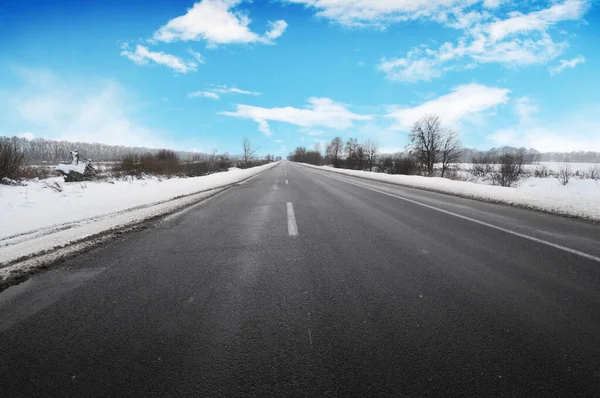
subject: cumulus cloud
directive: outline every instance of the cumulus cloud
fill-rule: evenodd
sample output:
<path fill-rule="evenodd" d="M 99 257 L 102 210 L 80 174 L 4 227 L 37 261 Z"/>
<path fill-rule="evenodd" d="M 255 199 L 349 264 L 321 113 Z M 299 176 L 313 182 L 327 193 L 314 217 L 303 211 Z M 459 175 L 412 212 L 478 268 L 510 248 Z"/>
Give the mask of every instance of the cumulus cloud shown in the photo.
<path fill-rule="evenodd" d="M 564 60 L 566 59 L 559 60 L 559 64 L 557 66 L 549 68 L 550 74 L 553 76 L 563 71 L 564 69 L 569 68 L 575 68 L 578 64 L 583 63 L 585 62 L 585 58 L 582 56 L 578 56 L 570 60 Z"/>
<path fill-rule="evenodd" d="M 316 16 L 328 19 L 345 26 L 354 27 L 373 26 L 384 27 L 393 22 L 420 19 L 436 19 L 455 8 L 462 8 L 472 2 L 468 0 L 353 0 L 283 0 L 289 3 L 301 4 L 317 11 Z"/>
<path fill-rule="evenodd" d="M 157 64 L 165 66 L 172 69 L 177 72 L 185 74 L 191 71 L 196 71 L 197 67 L 196 63 L 182 60 L 182 59 L 176 56 L 162 52 L 155 52 L 151 51 L 146 47 L 138 44 L 134 53 L 126 49 L 122 50 L 121 55 L 125 56 L 134 62 L 141 65 L 143 64 L 147 64 L 151 61 Z"/>
<path fill-rule="evenodd" d="M 220 114 L 233 117 L 244 118 L 253 120 L 259 124 L 259 130 L 267 136 L 272 135 L 268 122 L 272 121 L 292 124 L 300 127 L 307 128 L 318 126 L 340 130 L 346 129 L 352 127 L 355 121 L 361 121 L 370 120 L 374 117 L 370 115 L 360 115 L 351 112 L 345 104 L 337 103 L 328 98 L 317 98 L 313 97 L 308 99 L 308 106 L 304 108 L 297 108 L 289 106 L 285 107 L 266 108 L 240 104 L 238 104 L 235 112 L 221 112 Z"/>
<path fill-rule="evenodd" d="M 272 44 L 273 40 L 281 36 L 287 28 L 287 24 L 283 19 L 269 23 L 269 28 L 264 35 L 260 35 L 249 29 L 251 21 L 249 17 L 235 10 L 236 6 L 240 4 L 242 0 L 203 0 L 194 4 L 185 14 L 172 19 L 154 33 L 153 39 L 160 42 L 191 41 L 205 40 L 211 46 L 234 43 L 255 43 Z"/>
<path fill-rule="evenodd" d="M 475 67 L 482 63 L 498 63 L 511 67 L 519 67 L 547 63 L 562 54 L 569 44 L 565 41 L 555 42 L 550 33 L 550 28 L 558 22 L 580 20 L 590 7 L 587 0 L 565 0 L 540 10 L 527 13 L 510 12 L 502 18 L 487 11 L 478 11 L 464 12 L 460 9 L 453 11 L 452 18 L 448 18 L 442 23 L 450 27 L 462 30 L 463 34 L 455 43 L 447 42 L 435 49 L 424 46 L 411 50 L 403 57 L 382 59 L 378 67 L 390 80 L 408 82 L 428 81 L 439 77 L 449 71 Z"/>
<path fill-rule="evenodd" d="M 452 125 L 465 118 L 494 108 L 507 102 L 509 90 L 504 88 L 490 87 L 478 84 L 469 84 L 456 87 L 451 93 L 444 95 L 426 102 L 418 106 L 398 109 L 388 114 L 387 117 L 395 119 L 397 123 L 395 128 L 402 130 L 409 130 L 413 123 L 426 114 L 435 114 L 439 116 L 445 124 Z"/>

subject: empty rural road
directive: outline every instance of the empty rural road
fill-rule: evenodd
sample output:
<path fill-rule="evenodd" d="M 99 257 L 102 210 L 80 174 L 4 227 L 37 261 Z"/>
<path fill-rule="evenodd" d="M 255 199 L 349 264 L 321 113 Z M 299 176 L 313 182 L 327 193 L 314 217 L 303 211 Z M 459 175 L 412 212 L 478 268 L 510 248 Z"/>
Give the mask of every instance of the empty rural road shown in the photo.
<path fill-rule="evenodd" d="M 257 396 L 600 396 L 600 227 L 590 223 L 343 176 L 283 161 L 280 165 L 209 200 L 64 263 L 0 294 L 0 395 L 10 397 L 55 396 L 199 396 L 212 397 Z"/>

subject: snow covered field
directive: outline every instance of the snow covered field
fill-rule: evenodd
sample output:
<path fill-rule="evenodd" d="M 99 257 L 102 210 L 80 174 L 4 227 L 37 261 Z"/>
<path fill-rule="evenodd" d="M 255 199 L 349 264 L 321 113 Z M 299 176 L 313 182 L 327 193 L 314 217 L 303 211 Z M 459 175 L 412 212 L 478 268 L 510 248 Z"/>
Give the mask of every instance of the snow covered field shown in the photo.
<path fill-rule="evenodd" d="M 314 166 L 305 164 L 305 166 L 358 177 L 443 193 L 486 201 L 506 204 L 533 209 L 546 212 L 596 221 L 600 221 L 600 181 L 573 178 L 566 186 L 561 185 L 555 177 L 542 178 L 531 177 L 523 179 L 518 186 L 513 188 L 494 186 L 485 183 L 465 181 L 456 181 L 444 178 L 401 175 L 393 175 L 363 171 L 340 169 L 336 169 L 326 166 Z"/>
<path fill-rule="evenodd" d="M 233 184 L 238 183 L 275 166 L 277 162 L 266 165 L 243 170 L 237 169 L 201 177 L 189 178 L 174 178 L 161 180 L 155 177 L 148 177 L 142 180 L 134 179 L 76 183 L 64 183 L 61 177 L 29 182 L 27 186 L 0 186 L 0 281 L 11 271 L 1 266 L 21 258 L 50 250 L 58 246 L 62 246 L 102 232 L 135 224 L 146 219 L 169 213 L 179 208 L 195 203 L 224 189 Z"/>

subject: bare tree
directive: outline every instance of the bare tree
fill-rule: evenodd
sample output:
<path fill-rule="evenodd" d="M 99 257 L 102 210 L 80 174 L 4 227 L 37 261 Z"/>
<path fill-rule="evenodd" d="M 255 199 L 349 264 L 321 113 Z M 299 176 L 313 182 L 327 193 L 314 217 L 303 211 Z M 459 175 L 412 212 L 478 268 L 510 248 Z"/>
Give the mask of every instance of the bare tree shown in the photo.
<path fill-rule="evenodd" d="M 379 147 L 377 142 L 371 139 L 367 139 L 362 146 L 364 149 L 368 166 L 369 166 L 369 171 L 372 171 L 377 161 Z"/>
<path fill-rule="evenodd" d="M 349 138 L 346 143 L 345 147 L 346 161 L 346 168 L 353 169 L 357 168 L 359 164 L 359 144 L 357 138 Z"/>
<path fill-rule="evenodd" d="M 428 176 L 434 175 L 435 165 L 438 161 L 440 151 L 442 144 L 442 136 L 440 119 L 437 115 L 430 114 L 423 117 L 415 122 L 409 134 L 409 138 L 411 142 L 411 153 L 420 165 Z"/>
<path fill-rule="evenodd" d="M 340 159 L 343 152 L 343 141 L 341 137 L 335 137 L 326 147 L 326 153 L 327 157 L 332 164 L 336 168 L 340 167 Z"/>
<path fill-rule="evenodd" d="M 565 161 L 565 162 L 559 165 L 556 177 L 563 186 L 567 185 L 573 175 L 571 164 L 567 161 Z"/>
<path fill-rule="evenodd" d="M 449 168 L 453 163 L 457 163 L 461 156 L 461 148 L 458 133 L 453 130 L 441 128 L 440 118 L 436 115 L 425 115 L 414 124 L 409 135 L 412 145 L 411 152 L 428 176 L 434 175 L 436 164 L 441 163 L 441 176 L 444 177 Z"/>
<path fill-rule="evenodd" d="M 441 172 L 441 177 L 444 177 L 450 166 L 459 162 L 462 153 L 461 151 L 460 140 L 457 132 L 453 130 L 447 129 L 442 131 L 442 143 L 440 156 L 442 165 Z"/>
<path fill-rule="evenodd" d="M 251 141 L 249 138 L 245 137 L 243 139 L 243 162 L 245 167 L 249 167 L 251 162 L 254 157 L 257 150 L 252 148 Z"/>

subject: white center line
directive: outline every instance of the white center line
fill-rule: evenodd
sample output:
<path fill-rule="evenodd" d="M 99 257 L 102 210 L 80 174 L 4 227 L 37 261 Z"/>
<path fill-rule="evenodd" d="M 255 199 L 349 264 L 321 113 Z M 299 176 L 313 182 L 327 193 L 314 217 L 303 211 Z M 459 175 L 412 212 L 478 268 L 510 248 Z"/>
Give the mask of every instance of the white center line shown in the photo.
<path fill-rule="evenodd" d="M 288 228 L 288 232 L 289 236 L 297 236 L 298 234 L 298 230 L 297 226 L 292 202 L 288 202 L 287 205 L 287 212 Z"/>
<path fill-rule="evenodd" d="M 290 183 L 288 181 L 286 178 L 285 183 L 286 185 Z"/>
<path fill-rule="evenodd" d="M 595 261 L 600 263 L 600 257 L 561 245 L 544 240 L 536 237 L 511 230 L 492 224 L 436 207 L 400 196 L 352 182 L 347 180 L 333 177 L 323 174 L 324 176 L 369 190 L 405 201 L 417 205 L 436 211 L 462 219 L 516 236 L 538 243 L 546 245 L 569 253 Z"/>

